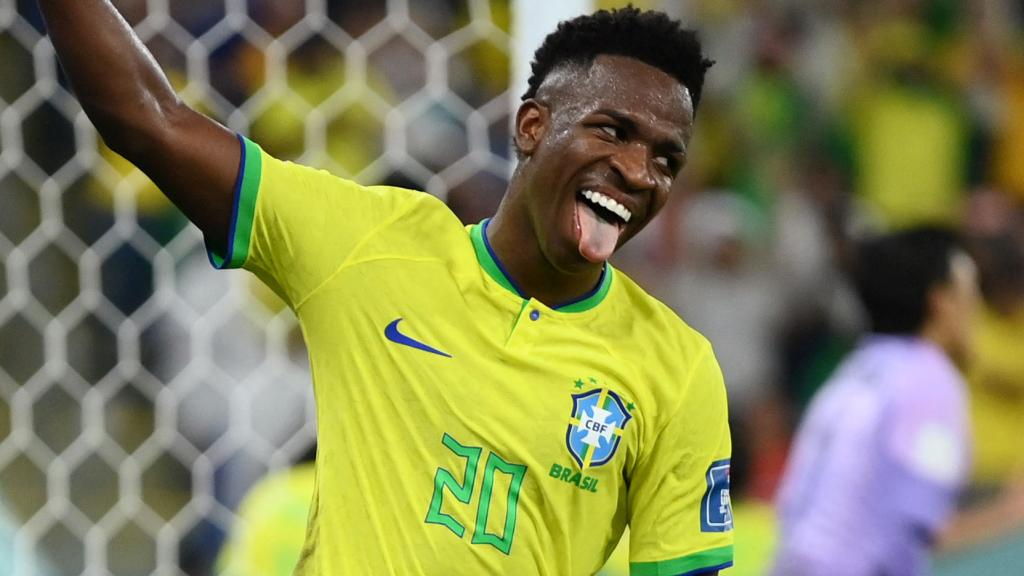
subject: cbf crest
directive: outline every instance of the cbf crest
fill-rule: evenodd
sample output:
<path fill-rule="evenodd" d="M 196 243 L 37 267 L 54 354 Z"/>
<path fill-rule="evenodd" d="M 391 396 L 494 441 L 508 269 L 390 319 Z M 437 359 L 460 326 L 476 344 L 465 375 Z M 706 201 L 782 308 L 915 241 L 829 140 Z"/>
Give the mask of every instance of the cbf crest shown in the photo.
<path fill-rule="evenodd" d="M 612 459 L 620 443 L 623 431 L 632 417 L 619 395 L 608 389 L 600 388 L 572 395 L 573 407 L 566 435 L 566 441 L 569 452 L 581 469 L 603 465 Z"/>

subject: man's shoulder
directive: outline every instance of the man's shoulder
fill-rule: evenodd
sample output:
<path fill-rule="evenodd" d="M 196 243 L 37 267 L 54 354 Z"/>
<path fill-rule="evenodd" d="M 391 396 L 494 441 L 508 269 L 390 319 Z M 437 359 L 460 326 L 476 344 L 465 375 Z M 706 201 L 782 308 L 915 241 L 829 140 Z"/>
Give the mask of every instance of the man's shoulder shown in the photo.
<path fill-rule="evenodd" d="M 883 341 L 876 346 L 886 368 L 883 375 L 888 381 L 886 388 L 890 393 L 893 401 L 914 404 L 925 403 L 935 405 L 959 402 L 964 392 L 964 385 L 959 371 L 951 359 L 936 345 L 922 338 L 914 337 L 894 338 L 890 337 L 888 342 Z"/>
<path fill-rule="evenodd" d="M 398 217 L 382 225 L 381 230 L 391 241 L 399 237 L 403 240 L 411 243 L 410 248 L 418 246 L 435 248 L 452 249 L 454 244 L 468 246 L 469 240 L 468 229 L 442 200 L 430 193 L 397 188 L 388 188 L 386 193 L 407 195 L 405 208 Z M 374 191 L 379 187 L 371 187 Z"/>
<path fill-rule="evenodd" d="M 456 216 L 441 199 L 427 192 L 385 185 L 363 186 L 366 192 L 372 194 L 391 197 L 404 208 L 400 221 L 404 224 L 427 222 L 433 224 L 438 220 L 461 227 Z"/>
<path fill-rule="evenodd" d="M 915 337 L 868 335 L 843 362 L 823 388 L 821 394 L 836 411 L 840 405 L 847 414 L 859 413 L 879 415 L 892 423 L 908 415 L 953 418 L 963 412 L 966 400 L 962 379 L 952 361 L 936 347 Z"/>
<path fill-rule="evenodd" d="M 617 348 L 633 351 L 640 358 L 647 371 L 655 371 L 675 377 L 682 373 L 687 373 L 707 354 L 713 355 L 711 344 L 707 338 L 687 323 L 671 308 L 647 292 L 624 273 L 616 270 L 616 281 L 619 287 L 613 316 L 623 337 L 617 341 Z"/>
<path fill-rule="evenodd" d="M 451 214 L 444 202 L 430 193 L 398 186 L 366 184 L 333 173 L 325 169 L 288 160 L 277 159 L 260 149 L 262 180 L 271 179 L 277 188 L 285 194 L 290 202 L 296 202 L 304 199 L 312 201 L 318 197 L 332 198 L 346 197 L 346 193 L 371 199 L 374 204 L 388 205 L 393 212 L 409 212 Z M 300 189 L 315 192 L 314 194 L 296 194 Z M 352 218 L 351 213 L 340 215 Z"/>
<path fill-rule="evenodd" d="M 361 192 L 379 197 L 393 205 L 392 210 L 383 218 L 372 224 L 370 236 L 374 238 L 374 243 L 389 247 L 391 252 L 404 252 L 415 253 L 425 251 L 433 251 L 439 248 L 450 248 L 452 243 L 463 243 L 468 241 L 468 235 L 463 225 L 443 201 L 430 193 L 391 186 L 360 186 Z M 342 220 L 356 216 L 349 214 L 336 214 Z"/>
<path fill-rule="evenodd" d="M 681 347 L 701 349 L 709 345 L 708 340 L 667 305 L 650 294 L 623 272 L 616 269 L 616 279 L 620 288 L 617 305 L 628 312 L 631 324 L 644 336 L 651 337 L 655 345 L 660 344 L 676 348 Z"/>

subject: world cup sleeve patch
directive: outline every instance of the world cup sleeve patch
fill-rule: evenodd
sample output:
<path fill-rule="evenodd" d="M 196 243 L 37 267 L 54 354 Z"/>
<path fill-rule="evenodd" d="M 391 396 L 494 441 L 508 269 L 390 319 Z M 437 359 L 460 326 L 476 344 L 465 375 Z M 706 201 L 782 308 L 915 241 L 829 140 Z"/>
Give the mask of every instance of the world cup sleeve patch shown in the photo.
<path fill-rule="evenodd" d="M 730 459 L 714 461 L 709 467 L 706 473 L 706 481 L 707 487 L 701 503 L 701 532 L 725 532 L 733 529 L 733 517 L 730 499 Z"/>

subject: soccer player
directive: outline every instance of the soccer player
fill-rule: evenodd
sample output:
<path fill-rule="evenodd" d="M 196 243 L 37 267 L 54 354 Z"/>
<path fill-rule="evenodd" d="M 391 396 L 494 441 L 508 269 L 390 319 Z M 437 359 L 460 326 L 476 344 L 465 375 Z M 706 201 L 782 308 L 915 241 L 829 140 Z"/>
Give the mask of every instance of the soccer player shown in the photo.
<path fill-rule="evenodd" d="M 854 279 L 871 324 L 871 331 L 815 397 L 798 432 L 778 499 L 781 533 L 774 574 L 779 576 L 824 575 L 836 576 L 915 575 L 926 573 L 928 552 L 953 515 L 959 491 L 969 470 L 969 437 L 964 384 L 956 367 L 968 351 L 971 318 L 979 297 L 974 264 L 948 231 L 922 227 L 871 240 L 858 248 Z"/>
<path fill-rule="evenodd" d="M 710 66 L 694 33 L 662 14 L 628 9 L 580 17 L 562 24 L 537 51 L 528 90 L 515 116 L 514 137 L 518 163 L 495 218 L 465 228 L 439 200 L 427 194 L 390 187 L 366 187 L 271 157 L 258 146 L 183 105 L 138 39 L 107 0 L 39 0 L 57 53 L 83 107 L 109 145 L 144 170 L 202 231 L 216 267 L 246 267 L 274 289 L 297 314 L 307 344 L 318 405 L 319 444 L 315 490 L 299 574 L 593 574 L 601 567 L 628 523 L 631 528 L 631 571 L 635 574 L 715 574 L 732 563 L 732 518 L 728 495 L 730 445 L 724 385 L 709 343 L 607 262 L 613 252 L 650 222 L 666 202 L 673 180 L 684 164 L 706 69 Z"/>

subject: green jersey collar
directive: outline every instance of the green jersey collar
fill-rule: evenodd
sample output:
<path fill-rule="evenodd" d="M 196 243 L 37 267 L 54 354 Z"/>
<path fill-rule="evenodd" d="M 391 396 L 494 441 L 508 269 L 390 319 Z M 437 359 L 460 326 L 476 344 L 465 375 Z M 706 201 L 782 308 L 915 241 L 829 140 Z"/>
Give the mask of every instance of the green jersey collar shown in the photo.
<path fill-rule="evenodd" d="M 506 289 L 520 297 L 526 299 L 523 292 L 509 275 L 490 245 L 486 232 L 490 219 L 486 219 L 470 228 L 470 234 L 476 256 L 480 265 L 493 280 Z M 596 286 L 590 291 L 578 298 L 552 307 L 555 310 L 572 313 L 583 312 L 592 309 L 602 302 L 610 290 L 613 276 L 613 268 L 606 263 L 602 270 L 601 276 Z"/>

